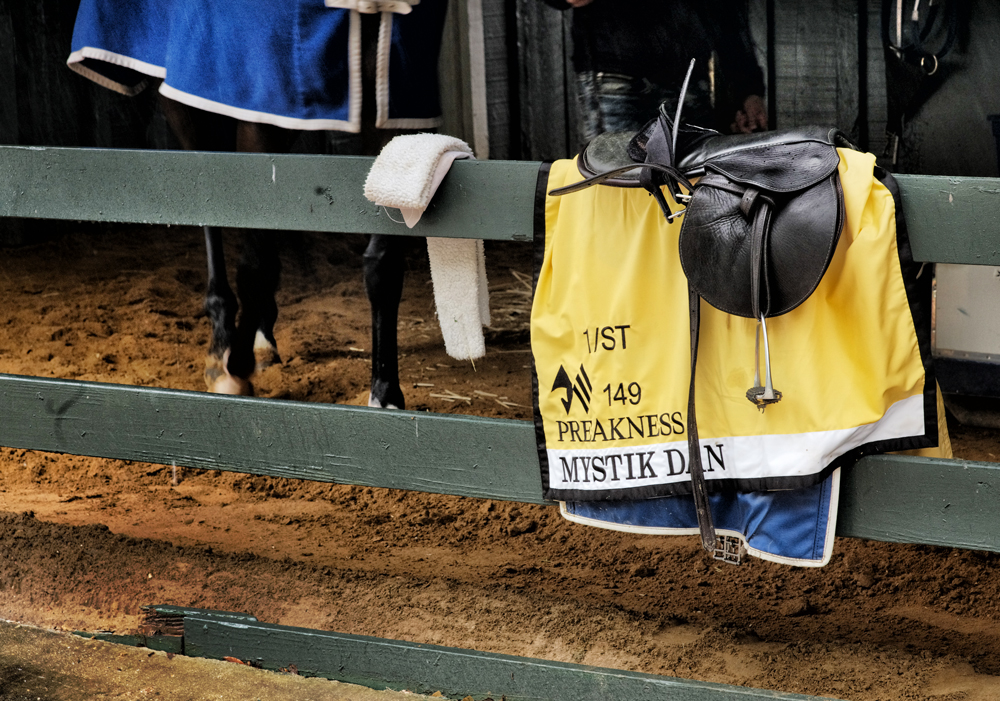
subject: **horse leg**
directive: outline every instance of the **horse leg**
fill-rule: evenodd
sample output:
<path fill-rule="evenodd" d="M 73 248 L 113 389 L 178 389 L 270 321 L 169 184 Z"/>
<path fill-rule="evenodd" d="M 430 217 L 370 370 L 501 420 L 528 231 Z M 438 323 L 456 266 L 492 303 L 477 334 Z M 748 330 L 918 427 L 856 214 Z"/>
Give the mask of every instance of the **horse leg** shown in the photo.
<path fill-rule="evenodd" d="M 277 315 L 275 296 L 280 274 L 278 235 L 273 232 L 254 230 L 246 230 L 243 236 L 242 256 L 237 269 L 237 283 L 240 311 L 232 341 L 227 368 L 231 375 L 242 378 L 249 378 L 257 368 L 257 357 L 254 351 L 261 352 L 260 345 L 266 352 L 265 357 L 273 362 L 278 355 L 273 336 L 273 328 Z"/>
<path fill-rule="evenodd" d="M 209 392 L 229 394 L 252 394 L 252 388 L 245 377 L 233 376 L 226 367 L 235 334 L 238 301 L 228 282 L 221 229 L 205 226 L 205 236 L 208 270 L 208 287 L 205 300 L 205 308 L 212 326 L 211 343 L 206 357 L 204 378 Z M 169 126 L 184 150 L 231 151 L 236 149 L 236 119 L 202 111 L 161 96 L 160 104 Z"/>
<path fill-rule="evenodd" d="M 275 296 L 280 276 L 279 235 L 275 232 L 248 230 L 243 232 L 242 256 L 237 267 L 237 292 L 239 303 L 239 315 L 231 341 L 226 371 L 232 376 L 247 381 L 254 371 L 281 361 L 273 334 L 278 312 Z M 295 133 L 274 126 L 240 121 L 236 123 L 236 150 L 240 152 L 279 153 L 288 151 Z"/>
<path fill-rule="evenodd" d="M 405 409 L 405 401 L 399 384 L 397 334 L 398 309 L 402 294 L 404 267 L 402 243 L 396 236 L 372 235 L 363 258 L 364 278 L 372 315 L 372 376 L 369 407 Z"/>
<path fill-rule="evenodd" d="M 246 379 L 232 376 L 227 368 L 230 350 L 235 335 L 236 327 L 235 321 L 238 307 L 237 299 L 228 282 L 220 228 L 205 226 L 205 235 L 208 264 L 208 288 L 205 300 L 205 308 L 212 325 L 212 340 L 206 359 L 204 377 L 209 392 L 227 394 L 248 395 L 252 394 L 252 388 Z"/>
<path fill-rule="evenodd" d="M 178 140 L 184 150 L 215 151 L 232 151 L 236 149 L 236 120 L 230 117 L 203 111 L 175 101 L 160 95 L 160 107 L 172 132 Z"/>

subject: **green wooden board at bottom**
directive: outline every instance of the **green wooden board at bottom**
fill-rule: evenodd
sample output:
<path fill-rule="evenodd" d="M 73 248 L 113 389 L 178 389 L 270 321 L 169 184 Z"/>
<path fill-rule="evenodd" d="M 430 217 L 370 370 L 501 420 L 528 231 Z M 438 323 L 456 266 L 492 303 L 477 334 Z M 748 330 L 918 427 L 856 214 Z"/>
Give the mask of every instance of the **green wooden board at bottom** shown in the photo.
<path fill-rule="evenodd" d="M 218 659 L 231 657 L 272 670 L 294 670 L 301 675 L 322 677 L 379 689 L 405 690 L 425 694 L 440 692 L 447 698 L 502 699 L 509 701 L 732 701 L 808 701 L 820 698 L 609 669 L 444 647 L 252 622 L 236 623 L 209 617 L 187 616 L 184 622 L 185 654 Z"/>

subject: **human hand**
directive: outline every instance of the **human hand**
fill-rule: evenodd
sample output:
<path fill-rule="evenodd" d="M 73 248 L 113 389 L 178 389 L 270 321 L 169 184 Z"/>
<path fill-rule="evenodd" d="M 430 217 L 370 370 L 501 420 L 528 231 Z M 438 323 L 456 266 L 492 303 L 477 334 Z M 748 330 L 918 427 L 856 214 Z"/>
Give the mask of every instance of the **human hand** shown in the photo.
<path fill-rule="evenodd" d="M 743 108 L 736 113 L 734 125 L 731 125 L 734 132 L 745 133 L 751 133 L 757 131 L 765 131 L 768 127 L 768 117 L 765 105 L 761 96 L 755 95 L 750 95 L 745 100 L 743 104 Z"/>

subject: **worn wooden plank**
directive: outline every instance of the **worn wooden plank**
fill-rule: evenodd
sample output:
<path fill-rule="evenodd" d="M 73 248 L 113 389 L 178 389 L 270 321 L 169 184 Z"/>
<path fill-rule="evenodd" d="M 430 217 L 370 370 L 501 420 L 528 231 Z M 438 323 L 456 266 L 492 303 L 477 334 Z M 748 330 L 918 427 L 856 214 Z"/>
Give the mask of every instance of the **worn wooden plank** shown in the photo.
<path fill-rule="evenodd" d="M 330 482 L 544 504 L 531 422 L 212 395 L 203 393 L 0 375 L 0 416 L 20 418 L 0 422 L 0 444 L 4 446 Z M 844 473 L 838 535 L 894 542 L 927 543 L 1000 552 L 1000 465 L 896 456 L 868 457 Z"/>
<path fill-rule="evenodd" d="M 28 147 L 0 147 L 0 217 L 32 217 L 98 221 L 243 227 L 248 228 L 457 237 L 531 241 L 533 200 L 538 163 L 461 161 L 455 164 L 424 217 L 413 230 L 389 218 L 384 209 L 364 199 L 363 184 L 374 159 L 365 157 L 181 152 L 136 150 L 101 150 Z"/>
<path fill-rule="evenodd" d="M 17 144 L 19 135 L 18 122 L 18 94 L 16 82 L 13 78 L 15 74 L 15 68 L 17 64 L 15 34 L 10 9 L 6 3 L 0 3 L 0 74 L 3 78 L 0 82 L 0 144 Z"/>
<path fill-rule="evenodd" d="M 0 375 L 0 444 L 4 446 L 330 482 L 542 503 L 539 471 L 529 422 L 261 399 L 229 397 L 193 392 Z"/>
<path fill-rule="evenodd" d="M 867 6 L 867 98 L 868 102 L 867 119 L 869 142 L 864 146 L 879 156 L 884 152 L 886 145 L 887 101 L 884 49 L 881 37 L 881 3 L 874 3 L 862 0 Z"/>
<path fill-rule="evenodd" d="M 140 148 L 151 146 L 159 135 L 159 125 L 150 125 L 156 102 L 155 91 L 150 90 L 135 98 L 130 98 L 106 89 L 72 71 L 66 66 L 79 0 L 0 0 L 0 90 L 3 94 L 0 109 L 0 143 L 28 145 L 89 146 Z M 3 111 L 13 111 L 15 131 L 7 138 L 3 136 Z M 6 56 L 10 57 L 10 72 L 5 72 Z M 4 22 L 9 23 L 9 32 L 3 29 Z"/>
<path fill-rule="evenodd" d="M 777 699 L 807 701 L 816 697 L 708 683 L 661 676 L 468 650 L 259 623 L 235 623 L 193 616 L 185 619 L 184 632 L 185 654 L 218 659 L 231 656 L 272 670 L 287 669 L 293 664 L 300 675 L 322 677 L 373 688 L 386 688 L 428 694 L 439 691 L 448 698 L 503 699 L 511 701 L 606 701 L 613 698 L 634 701 L 758 701 Z"/>
<path fill-rule="evenodd" d="M 536 0 L 516 0 L 519 62 L 520 119 L 523 157 L 535 160 L 568 157 L 575 148 L 576 139 L 570 135 L 576 126 L 568 122 L 567 108 L 572 95 L 567 92 L 567 84 L 575 79 L 566 69 L 565 23 L 569 21 L 569 13 L 562 13 Z"/>
<path fill-rule="evenodd" d="M 469 65 L 468 53 L 467 12 L 463 3 L 449 3 L 447 8 L 442 40 L 439 64 L 440 95 L 443 121 L 441 132 L 464 140 L 476 150 L 473 140 L 473 131 L 471 118 Z M 479 153 L 480 159 L 485 157 Z"/>
<path fill-rule="evenodd" d="M 1000 179 L 977 177 L 897 175 L 905 215 L 915 259 L 925 261 L 1000 266 Z"/>
<path fill-rule="evenodd" d="M 508 0 L 483 0 L 484 55 L 486 74 L 487 116 L 490 158 L 506 159 L 515 158 L 521 145 L 512 143 L 512 129 L 519 126 L 512 118 L 512 114 L 520 114 L 520 109 L 517 97 L 517 70 L 511 71 L 511 65 L 516 66 L 516 32 L 512 31 L 516 20 L 514 11 L 507 12 Z"/>
<path fill-rule="evenodd" d="M 778 127 L 783 129 L 815 124 L 831 124 L 850 132 L 858 115 L 857 52 L 857 29 L 856 4 L 848 0 L 814 0 L 806 4 L 795 0 L 776 0 L 775 5 L 775 90 Z"/>
<path fill-rule="evenodd" d="M 886 455 L 867 457 L 844 473 L 839 514 L 838 534 L 879 541 L 948 546 L 997 552 L 1000 545 L 1000 464 L 970 462 L 962 460 L 920 459 Z"/>

